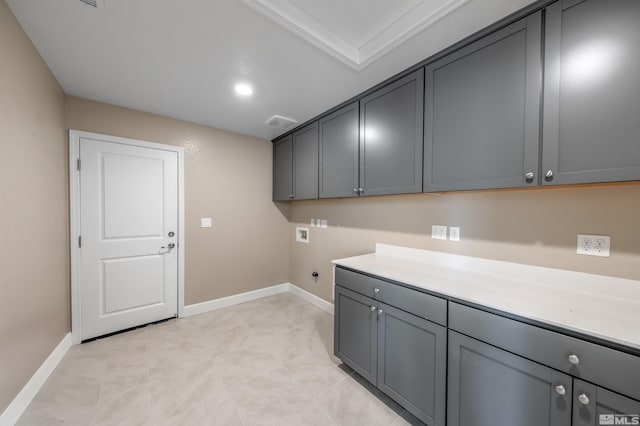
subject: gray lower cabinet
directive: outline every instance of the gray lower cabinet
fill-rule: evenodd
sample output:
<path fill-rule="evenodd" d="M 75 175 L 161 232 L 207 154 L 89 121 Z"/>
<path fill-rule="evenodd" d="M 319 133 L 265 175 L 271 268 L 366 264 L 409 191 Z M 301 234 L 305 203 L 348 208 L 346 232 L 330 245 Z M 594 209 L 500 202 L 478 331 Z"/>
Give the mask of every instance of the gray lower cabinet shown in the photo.
<path fill-rule="evenodd" d="M 541 58 L 541 11 L 518 21 L 426 66 L 425 73 L 424 192 L 528 186 L 538 184 L 540 101 L 542 63 Z"/>
<path fill-rule="evenodd" d="M 273 201 L 281 201 L 299 199 L 313 199 L 318 198 L 318 124 L 315 122 L 273 143 Z"/>
<path fill-rule="evenodd" d="M 429 321 L 340 286 L 336 285 L 335 290 L 334 351 L 336 356 L 426 424 L 445 426 L 446 352 L 446 328 Z"/>
<path fill-rule="evenodd" d="M 414 72 L 387 85 L 360 100 L 360 166 L 359 171 L 360 195 L 374 195 L 422 192 L 423 123 L 424 81 L 424 68 Z"/>
<path fill-rule="evenodd" d="M 624 424 L 629 425 L 640 424 L 640 402 L 612 392 L 581 380 L 575 379 L 574 384 L 573 398 L 574 402 L 573 419 L 572 426 L 590 426 Z"/>
<path fill-rule="evenodd" d="M 335 289 L 334 320 L 334 352 L 337 357 L 359 374 L 372 383 L 377 383 L 377 326 L 377 301 L 337 285 Z"/>
<path fill-rule="evenodd" d="M 359 141 L 358 137 L 359 109 L 359 103 L 355 102 L 319 120 L 319 149 L 320 153 L 319 186 L 319 198 L 338 197 L 351 197 L 358 196 L 359 192 L 358 172 L 359 168 Z"/>
<path fill-rule="evenodd" d="M 449 335 L 448 374 L 448 426 L 466 425 L 483 426 L 508 425 L 531 426 L 570 426 L 571 419 L 572 378 L 568 375 L 541 365 L 474 339 L 450 330 Z"/>
<path fill-rule="evenodd" d="M 637 0 L 562 0 L 548 7 L 546 12 L 544 114 L 542 161 L 543 185 L 634 180 L 640 179 L 640 85 L 637 80 L 640 72 L 640 4 Z"/>
<path fill-rule="evenodd" d="M 378 309 L 379 316 L 378 331 L 378 372 L 377 387 L 422 421 L 429 425 L 444 425 L 446 401 L 445 393 L 446 385 L 446 328 L 385 304 L 379 304 Z"/>

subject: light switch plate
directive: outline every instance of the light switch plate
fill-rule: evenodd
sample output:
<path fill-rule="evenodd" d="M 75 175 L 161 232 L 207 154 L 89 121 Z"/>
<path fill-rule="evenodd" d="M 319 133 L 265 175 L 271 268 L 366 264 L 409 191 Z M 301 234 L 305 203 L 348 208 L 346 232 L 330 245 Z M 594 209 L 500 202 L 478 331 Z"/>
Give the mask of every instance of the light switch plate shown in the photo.
<path fill-rule="evenodd" d="M 320 219 L 320 227 L 323 228 L 327 228 L 328 224 L 327 220 L 322 219 L 321 221 Z"/>
<path fill-rule="evenodd" d="M 201 218 L 201 227 L 204 228 L 208 228 L 212 227 L 212 218 Z"/>
<path fill-rule="evenodd" d="M 316 222 L 314 218 L 311 218 L 310 221 L 310 225 L 311 227 L 315 227 L 316 226 Z"/>
<path fill-rule="evenodd" d="M 460 241 L 460 227 L 453 227 L 453 226 L 449 228 L 449 240 L 457 242 Z"/>
<path fill-rule="evenodd" d="M 447 226 L 436 225 L 432 225 L 432 238 L 435 239 L 446 240 L 447 238 Z"/>

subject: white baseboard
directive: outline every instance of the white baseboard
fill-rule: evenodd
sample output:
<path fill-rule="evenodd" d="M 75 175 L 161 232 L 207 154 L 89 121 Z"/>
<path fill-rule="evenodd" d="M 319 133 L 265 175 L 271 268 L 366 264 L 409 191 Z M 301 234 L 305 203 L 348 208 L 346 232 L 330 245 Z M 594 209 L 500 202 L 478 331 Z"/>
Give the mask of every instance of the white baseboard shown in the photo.
<path fill-rule="evenodd" d="M 190 305 L 184 307 L 184 316 L 187 317 L 200 314 L 219 309 L 251 301 L 289 291 L 289 283 L 284 283 L 278 285 L 235 295 Z"/>
<path fill-rule="evenodd" d="M 324 311 L 334 316 L 334 305 L 331 303 L 293 284 L 289 283 L 289 291 Z"/>
<path fill-rule="evenodd" d="M 326 312 L 332 315 L 334 314 L 334 305 L 306 291 L 290 283 L 284 283 L 278 285 L 222 298 L 190 305 L 184 307 L 184 317 L 192 316 L 243 303 L 286 292 L 290 292 L 294 294 Z"/>
<path fill-rule="evenodd" d="M 9 405 L 0 415 L 0 426 L 10 425 L 14 425 L 31 402 L 72 345 L 72 340 L 71 333 L 68 333 L 57 346 L 31 378 Z"/>

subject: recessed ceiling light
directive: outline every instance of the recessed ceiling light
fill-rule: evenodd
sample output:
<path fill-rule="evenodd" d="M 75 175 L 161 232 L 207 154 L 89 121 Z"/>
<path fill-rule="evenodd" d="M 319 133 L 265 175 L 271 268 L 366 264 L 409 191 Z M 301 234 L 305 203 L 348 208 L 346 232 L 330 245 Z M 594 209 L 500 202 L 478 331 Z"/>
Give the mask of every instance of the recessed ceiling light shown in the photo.
<path fill-rule="evenodd" d="M 250 85 L 246 83 L 237 83 L 235 87 L 235 91 L 238 95 L 243 96 L 251 96 L 253 93 L 253 87 Z"/>

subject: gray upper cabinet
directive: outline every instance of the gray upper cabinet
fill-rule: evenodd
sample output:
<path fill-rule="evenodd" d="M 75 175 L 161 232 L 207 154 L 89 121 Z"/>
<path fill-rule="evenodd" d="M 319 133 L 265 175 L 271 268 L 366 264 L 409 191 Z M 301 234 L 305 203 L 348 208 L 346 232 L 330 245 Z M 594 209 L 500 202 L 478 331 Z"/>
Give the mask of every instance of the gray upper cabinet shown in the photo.
<path fill-rule="evenodd" d="M 318 198 L 318 124 L 315 122 L 292 134 L 293 136 L 293 199 L 299 200 L 304 199 L 313 199 Z"/>
<path fill-rule="evenodd" d="M 448 426 L 466 425 L 483 426 L 508 425 L 531 426 L 570 426 L 571 420 L 572 377 L 466 336 L 449 330 L 448 376 Z"/>
<path fill-rule="evenodd" d="M 385 86 L 360 100 L 360 187 L 360 195 L 372 195 L 422 192 L 423 107 L 424 89 L 424 68 L 419 70 Z"/>
<path fill-rule="evenodd" d="M 274 143 L 273 148 L 273 201 L 279 201 L 290 200 L 293 193 L 293 177 L 292 136 L 290 135 Z"/>
<path fill-rule="evenodd" d="M 541 59 L 541 13 L 539 12 L 508 26 L 427 66 L 425 70 L 425 119 L 424 192 L 527 186 L 538 184 L 540 101 L 542 64 Z"/>
<path fill-rule="evenodd" d="M 542 160 L 543 184 L 558 184 L 634 180 L 640 179 L 640 85 L 637 80 L 640 73 L 640 2 L 633 0 L 604 1 L 600 0 L 563 0 L 547 8 L 545 51 L 544 119 Z"/>
<path fill-rule="evenodd" d="M 299 199 L 313 199 L 318 198 L 318 126 L 315 122 L 282 139 L 275 142 L 273 146 L 273 201 L 281 201 Z"/>
<path fill-rule="evenodd" d="M 319 143 L 320 159 L 319 182 L 319 198 L 338 197 L 350 197 L 358 195 L 358 178 L 359 156 L 358 148 L 359 142 L 358 135 L 359 103 L 355 102 L 319 120 Z"/>

